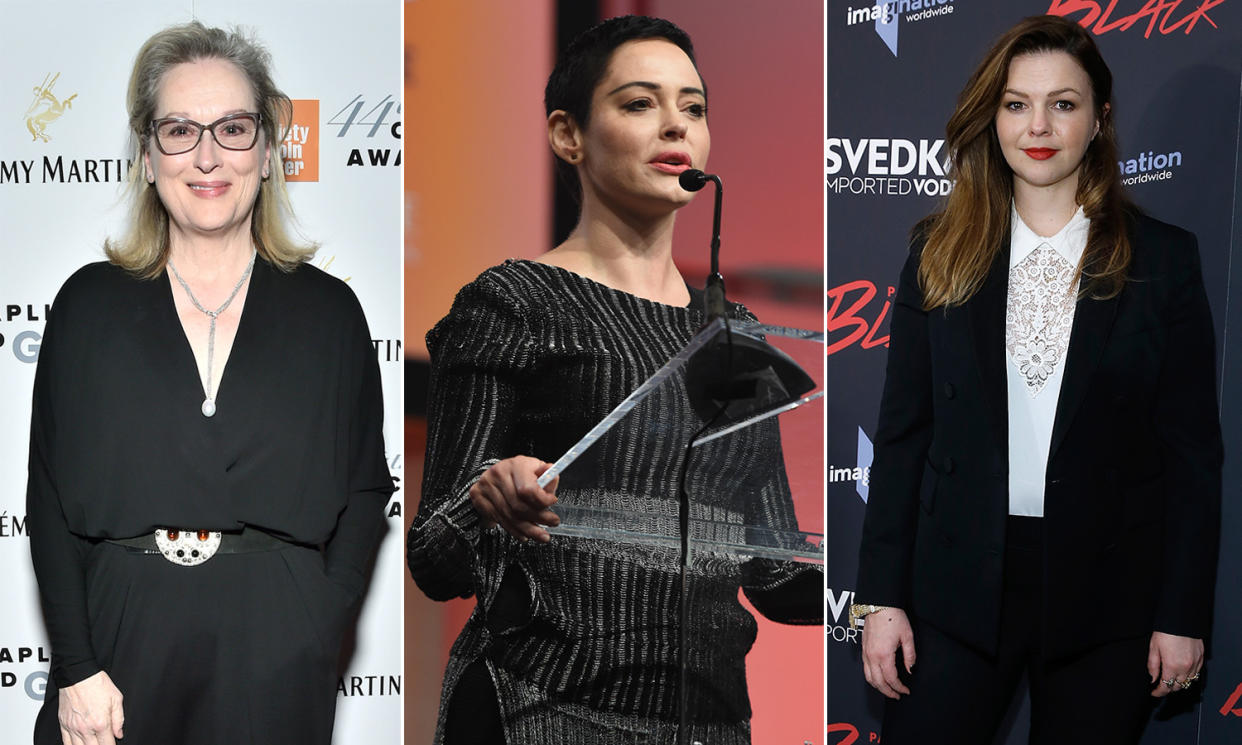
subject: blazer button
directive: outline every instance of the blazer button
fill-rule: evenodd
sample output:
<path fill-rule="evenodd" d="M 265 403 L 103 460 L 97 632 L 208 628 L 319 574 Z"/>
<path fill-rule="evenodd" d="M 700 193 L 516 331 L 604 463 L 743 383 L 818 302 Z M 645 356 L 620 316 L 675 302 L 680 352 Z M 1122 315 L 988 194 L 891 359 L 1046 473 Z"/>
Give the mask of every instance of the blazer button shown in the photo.
<path fill-rule="evenodd" d="M 946 457 L 943 462 L 943 469 L 944 473 L 949 474 L 953 472 L 954 468 L 954 460 L 950 457 Z"/>
<path fill-rule="evenodd" d="M 955 395 L 955 391 L 954 386 L 950 383 L 946 382 L 943 387 L 945 397 L 949 399 L 953 399 Z"/>

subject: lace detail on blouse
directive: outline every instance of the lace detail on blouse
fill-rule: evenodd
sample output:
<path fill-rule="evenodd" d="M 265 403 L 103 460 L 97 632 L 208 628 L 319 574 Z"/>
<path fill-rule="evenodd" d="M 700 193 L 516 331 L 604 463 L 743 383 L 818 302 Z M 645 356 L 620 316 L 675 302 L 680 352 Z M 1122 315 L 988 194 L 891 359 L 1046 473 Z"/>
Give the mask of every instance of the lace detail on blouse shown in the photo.
<path fill-rule="evenodd" d="M 1038 396 L 1051 376 L 1066 357 L 1079 284 L 1075 277 L 1076 267 L 1045 241 L 1010 269 L 1006 321 L 1006 347 L 1011 361 L 1020 373 L 1032 398 Z"/>

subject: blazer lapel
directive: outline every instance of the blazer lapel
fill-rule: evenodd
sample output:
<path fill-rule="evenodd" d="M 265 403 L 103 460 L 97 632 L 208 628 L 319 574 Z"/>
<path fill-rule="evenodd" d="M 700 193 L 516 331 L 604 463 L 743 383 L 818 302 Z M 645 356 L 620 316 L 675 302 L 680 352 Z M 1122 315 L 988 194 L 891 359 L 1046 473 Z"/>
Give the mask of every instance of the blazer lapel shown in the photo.
<path fill-rule="evenodd" d="M 1071 424 L 1077 409 L 1088 389 L 1091 376 L 1096 367 L 1114 321 L 1119 303 L 1119 295 L 1106 300 L 1083 298 L 1077 302 L 1065 363 L 1064 374 L 1057 404 L 1049 452 L 1049 461 L 1055 454 Z"/>
<path fill-rule="evenodd" d="M 997 254 L 982 287 L 967 303 L 972 339 L 981 382 L 984 400 L 991 414 L 990 418 L 993 428 L 994 442 L 1002 443 L 1002 453 L 1007 452 L 1008 432 L 1007 410 L 1008 406 L 1006 383 L 1005 322 L 1008 285 L 1009 248 L 1007 240 Z"/>

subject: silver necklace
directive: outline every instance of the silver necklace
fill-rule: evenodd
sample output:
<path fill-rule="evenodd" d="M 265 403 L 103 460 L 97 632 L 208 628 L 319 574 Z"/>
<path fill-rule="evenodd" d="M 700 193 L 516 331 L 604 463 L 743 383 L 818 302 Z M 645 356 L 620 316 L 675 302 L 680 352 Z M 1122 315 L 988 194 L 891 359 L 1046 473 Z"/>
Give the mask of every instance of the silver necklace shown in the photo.
<path fill-rule="evenodd" d="M 208 353 L 206 383 L 204 387 L 205 399 L 201 407 L 202 414 L 206 417 L 212 417 L 216 412 L 215 399 L 212 388 L 212 372 L 214 352 L 214 340 L 217 317 L 227 309 L 252 271 L 255 261 L 256 253 L 252 250 L 251 257 L 243 274 L 234 287 L 226 300 L 215 311 L 206 309 L 197 299 L 170 259 L 168 264 L 175 278 L 184 290 L 195 308 L 209 317 L 210 321 L 208 343 Z"/>

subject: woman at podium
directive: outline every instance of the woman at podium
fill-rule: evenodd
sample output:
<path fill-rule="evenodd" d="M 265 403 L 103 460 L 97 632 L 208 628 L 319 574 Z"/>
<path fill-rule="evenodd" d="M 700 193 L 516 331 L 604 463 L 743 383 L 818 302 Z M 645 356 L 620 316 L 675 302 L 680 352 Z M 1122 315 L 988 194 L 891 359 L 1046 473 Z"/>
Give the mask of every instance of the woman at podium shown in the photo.
<path fill-rule="evenodd" d="M 579 189 L 582 213 L 567 240 L 535 261 L 512 260 L 484 272 L 459 292 L 450 313 L 427 335 L 432 364 L 427 455 L 421 501 L 408 538 L 408 564 L 418 586 L 432 599 L 475 596 L 477 607 L 456 642 L 446 671 L 436 743 L 546 743 L 553 745 L 674 742 L 677 737 L 679 613 L 677 550 L 551 535 L 541 526 L 556 526 L 557 482 L 540 489 L 536 479 L 567 449 L 688 342 L 704 323 L 701 293 L 688 287 L 671 259 L 676 212 L 693 198 L 677 180 L 684 170 L 706 166 L 710 145 L 707 95 L 688 35 L 666 20 L 630 16 L 607 21 L 581 34 L 563 52 L 546 86 L 547 133 L 558 167 Z M 695 739 L 713 743 L 749 743 L 744 657 L 755 636 L 755 621 L 736 601 L 740 585 L 758 606 L 803 575 L 777 572 L 754 577 L 739 562 L 696 586 L 700 632 L 713 642 L 690 660 Z M 650 435 L 614 457 L 626 477 L 588 497 L 601 508 L 625 509 L 641 502 L 675 517 L 689 403 L 684 396 L 654 416 Z M 770 469 L 759 504 L 792 520 L 775 423 L 753 429 L 719 462 L 693 465 L 709 477 L 715 468 Z M 803 616 L 791 613 L 781 620 L 819 622 L 823 605 L 816 585 Z M 732 305 L 732 318 L 751 318 L 745 309 Z"/>

